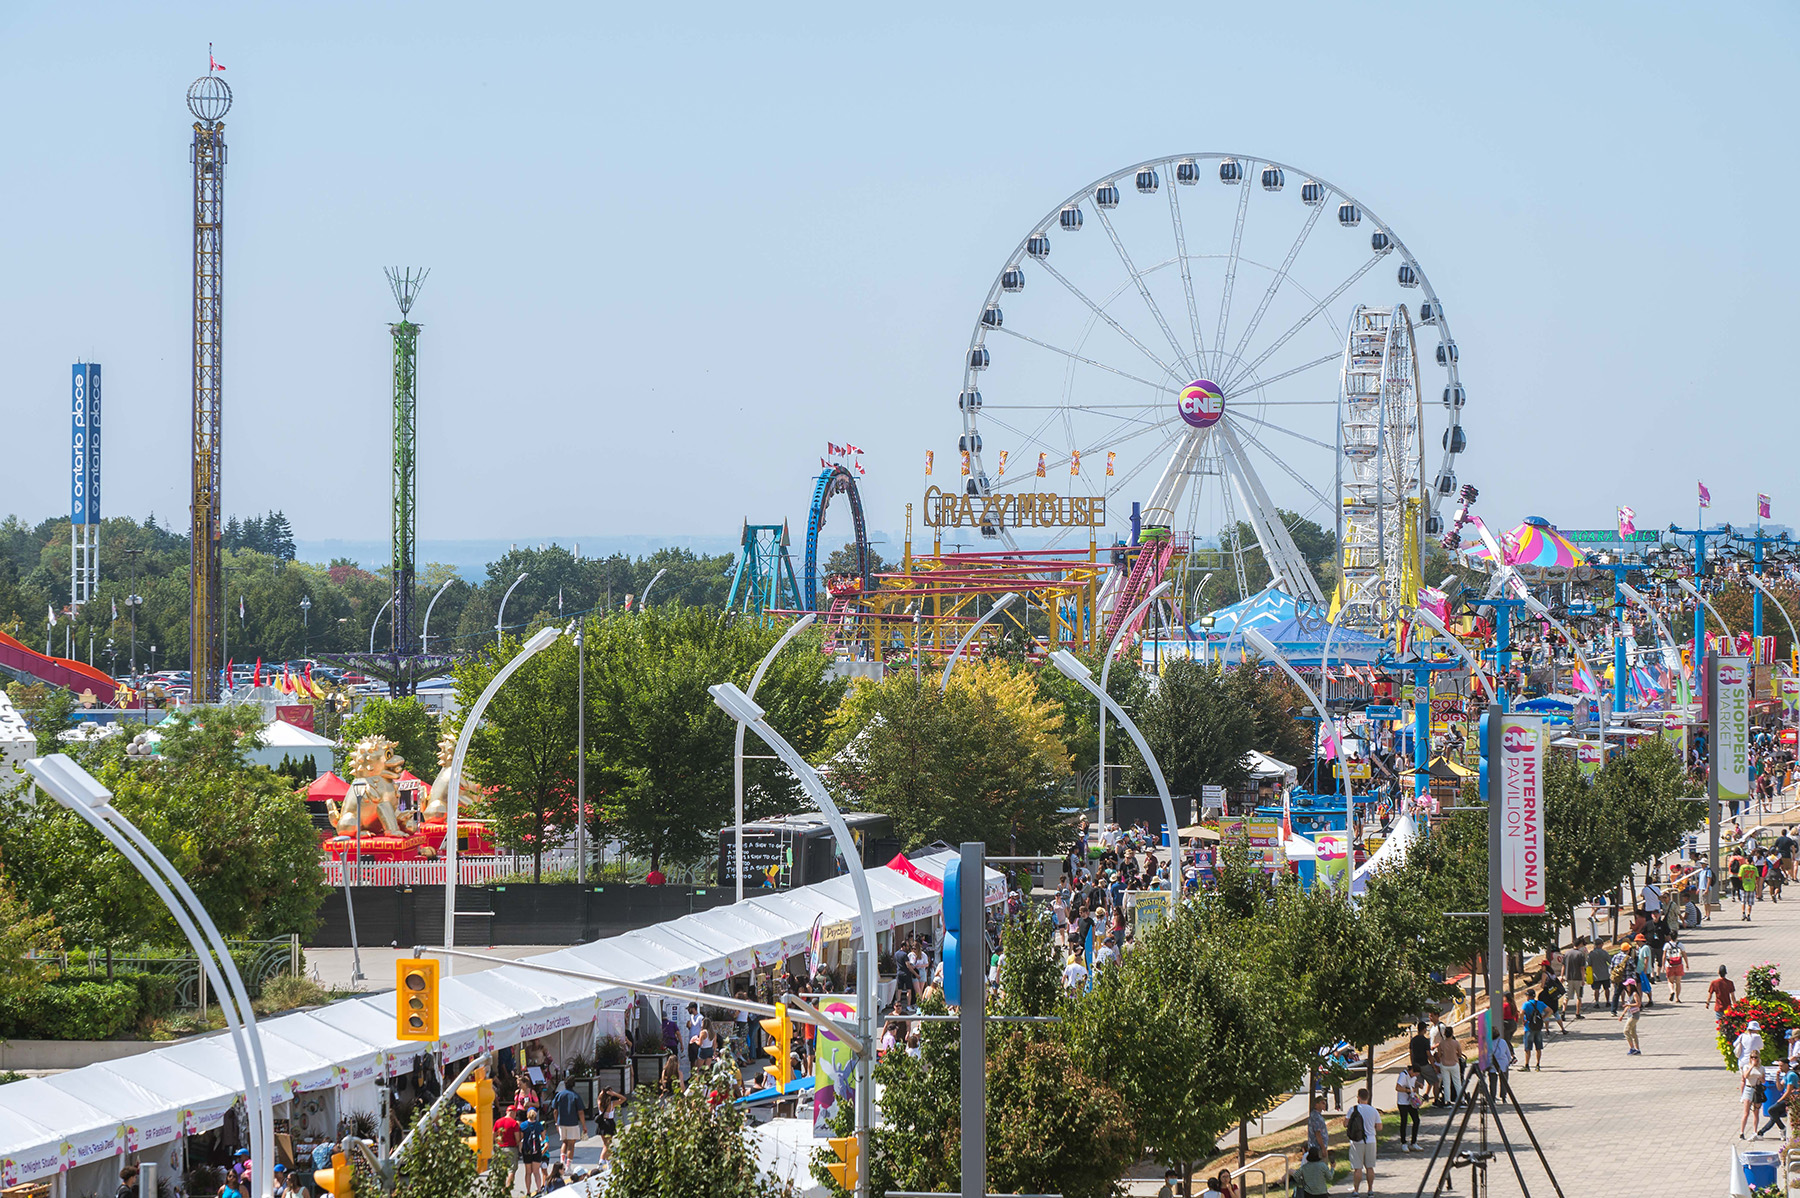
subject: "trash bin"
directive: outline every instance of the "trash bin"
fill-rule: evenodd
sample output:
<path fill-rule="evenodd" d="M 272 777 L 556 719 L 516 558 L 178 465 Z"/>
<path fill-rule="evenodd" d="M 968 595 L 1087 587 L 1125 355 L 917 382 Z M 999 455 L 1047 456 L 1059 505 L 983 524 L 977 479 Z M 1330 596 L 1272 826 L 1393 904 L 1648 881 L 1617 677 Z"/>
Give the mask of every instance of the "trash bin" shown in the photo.
<path fill-rule="evenodd" d="M 1740 1161 L 1744 1170 L 1746 1180 L 1752 1189 L 1757 1187 L 1774 1185 L 1777 1181 L 1780 1158 L 1779 1153 L 1774 1151 L 1743 1151 L 1740 1155 Z"/>

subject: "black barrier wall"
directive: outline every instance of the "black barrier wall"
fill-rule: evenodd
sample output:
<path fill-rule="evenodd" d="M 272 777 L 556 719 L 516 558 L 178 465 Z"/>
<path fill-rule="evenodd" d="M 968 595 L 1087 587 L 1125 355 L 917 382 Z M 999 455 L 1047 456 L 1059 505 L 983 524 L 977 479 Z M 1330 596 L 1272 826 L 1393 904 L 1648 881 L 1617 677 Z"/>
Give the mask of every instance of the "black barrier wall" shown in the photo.
<path fill-rule="evenodd" d="M 732 890 L 715 887 L 635 885 L 524 884 L 458 887 L 457 896 L 457 944 L 461 946 L 516 945 L 566 945 L 620 934 L 733 902 Z M 352 887 L 358 943 L 363 946 L 443 944 L 444 888 L 440 886 L 388 887 Z M 308 945 L 315 947 L 350 947 L 351 940 L 344 889 L 335 889 L 320 909 L 320 925 Z"/>

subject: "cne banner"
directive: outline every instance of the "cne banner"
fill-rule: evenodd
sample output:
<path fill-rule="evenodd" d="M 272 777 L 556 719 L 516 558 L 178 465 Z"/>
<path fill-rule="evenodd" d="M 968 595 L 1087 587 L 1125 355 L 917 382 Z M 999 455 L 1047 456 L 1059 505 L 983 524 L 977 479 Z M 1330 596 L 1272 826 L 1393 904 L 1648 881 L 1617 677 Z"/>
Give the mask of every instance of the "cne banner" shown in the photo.
<path fill-rule="evenodd" d="M 1497 769 L 1500 805 L 1501 909 L 1503 914 L 1542 915 L 1547 909 L 1543 804 L 1543 767 L 1546 736 L 1541 718 L 1508 714 L 1500 716 L 1497 763 L 1490 763 L 1490 769 Z"/>

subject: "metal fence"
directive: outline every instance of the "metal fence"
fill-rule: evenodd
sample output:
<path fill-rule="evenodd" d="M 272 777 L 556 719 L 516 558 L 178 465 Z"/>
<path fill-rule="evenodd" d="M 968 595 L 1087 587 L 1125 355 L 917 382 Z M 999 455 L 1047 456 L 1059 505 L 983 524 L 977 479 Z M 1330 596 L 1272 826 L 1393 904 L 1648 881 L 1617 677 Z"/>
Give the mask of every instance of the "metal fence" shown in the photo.
<path fill-rule="evenodd" d="M 253 998 L 261 994 L 264 985 L 270 978 L 300 973 L 301 951 L 297 934 L 268 940 L 231 940 L 227 943 L 248 991 Z M 177 981 L 177 1009 L 193 1009 L 198 1007 L 202 989 L 200 959 L 194 955 L 171 956 L 114 955 L 111 962 L 113 971 L 171 976 Z M 66 953 L 59 959 L 45 959 L 44 964 L 57 963 L 65 976 L 104 975 L 106 967 L 104 953 L 89 948 L 84 965 L 71 965 Z"/>
<path fill-rule="evenodd" d="M 332 887 L 344 886 L 347 878 L 351 886 L 418 886 L 445 885 L 448 865 L 440 861 L 371 862 L 325 860 L 325 882 Z M 459 856 L 457 862 L 458 886 L 480 885 L 504 879 L 529 880 L 533 873 L 533 860 L 530 856 L 528 855 Z M 576 869 L 576 853 L 571 849 L 553 849 L 543 855 L 542 868 L 544 873 Z"/>

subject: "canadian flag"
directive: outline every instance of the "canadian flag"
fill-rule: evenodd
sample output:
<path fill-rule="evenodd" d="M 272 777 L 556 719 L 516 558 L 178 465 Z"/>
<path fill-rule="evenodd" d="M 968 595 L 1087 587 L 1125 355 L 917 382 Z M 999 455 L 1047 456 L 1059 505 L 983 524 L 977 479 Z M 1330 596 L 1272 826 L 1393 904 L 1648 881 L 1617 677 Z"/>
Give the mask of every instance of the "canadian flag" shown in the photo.
<path fill-rule="evenodd" d="M 845 452 L 854 455 L 861 455 L 864 451 L 853 445 L 845 445 Z"/>

